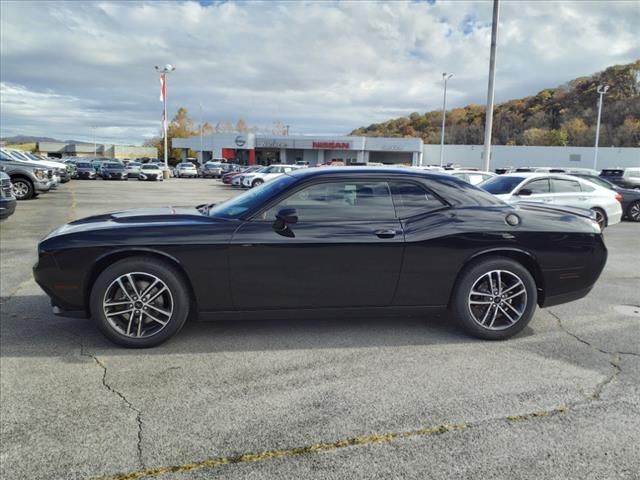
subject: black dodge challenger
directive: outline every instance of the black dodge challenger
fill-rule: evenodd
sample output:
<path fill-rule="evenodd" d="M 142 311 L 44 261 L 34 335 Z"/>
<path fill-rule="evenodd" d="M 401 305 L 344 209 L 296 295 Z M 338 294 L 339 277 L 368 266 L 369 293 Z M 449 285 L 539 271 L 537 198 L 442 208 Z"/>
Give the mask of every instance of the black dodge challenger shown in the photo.
<path fill-rule="evenodd" d="M 51 298 L 55 314 L 93 318 L 106 337 L 125 347 L 152 347 L 177 334 L 189 316 L 205 319 L 308 316 L 344 314 L 425 313 L 448 308 L 467 332 L 483 339 L 505 339 L 524 329 L 538 306 L 545 307 L 578 299 L 589 293 L 605 265 L 607 253 L 599 227 L 587 210 L 529 204 L 511 206 L 453 176 L 399 168 L 307 168 L 282 176 L 223 203 L 187 208 L 152 208 L 117 212 L 83 218 L 57 228 L 39 243 L 39 261 L 34 267 L 35 280 Z"/>

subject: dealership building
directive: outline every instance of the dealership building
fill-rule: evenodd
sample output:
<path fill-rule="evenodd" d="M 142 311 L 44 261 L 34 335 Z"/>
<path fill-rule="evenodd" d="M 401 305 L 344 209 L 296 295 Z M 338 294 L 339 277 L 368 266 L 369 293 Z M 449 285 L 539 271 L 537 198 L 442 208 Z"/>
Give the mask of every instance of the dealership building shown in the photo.
<path fill-rule="evenodd" d="M 247 165 L 253 164 L 290 163 L 304 162 L 311 166 L 338 161 L 348 165 L 372 163 L 415 165 L 431 165 L 440 163 L 440 145 L 423 144 L 422 138 L 401 138 L 350 136 L 323 137 L 307 136 L 274 136 L 249 133 L 221 133 L 207 136 L 173 139 L 172 148 L 181 150 L 183 159 L 187 159 L 189 150 L 195 151 L 198 158 L 204 161 L 223 158 Z M 594 147 L 550 146 L 511 146 L 493 145 L 492 150 L 491 168 L 520 167 L 524 166 L 537 167 L 594 168 Z M 598 150 L 598 168 L 640 167 L 640 148 L 625 148 L 603 147 Z M 484 149 L 482 145 L 444 145 L 443 162 L 474 168 L 482 168 Z"/>
<path fill-rule="evenodd" d="M 198 137 L 172 139 L 172 148 L 182 150 L 182 158 L 187 159 L 189 150 L 197 152 L 198 158 L 205 162 L 209 160 L 222 158 L 249 165 L 255 164 L 290 163 L 304 162 L 311 166 L 337 161 L 346 164 L 363 164 L 371 162 L 394 164 L 419 165 L 421 161 L 423 143 L 420 138 L 394 138 L 351 136 L 322 137 L 304 136 L 279 136 L 244 133 L 220 134 Z"/>

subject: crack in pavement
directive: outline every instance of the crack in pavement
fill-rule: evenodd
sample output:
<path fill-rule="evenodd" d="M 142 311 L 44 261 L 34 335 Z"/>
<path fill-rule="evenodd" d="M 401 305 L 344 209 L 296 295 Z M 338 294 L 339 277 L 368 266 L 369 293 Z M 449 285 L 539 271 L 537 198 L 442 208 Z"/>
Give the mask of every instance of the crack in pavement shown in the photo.
<path fill-rule="evenodd" d="M 622 371 L 620 364 L 620 354 L 630 354 L 625 352 L 611 352 L 598 347 L 570 331 L 563 325 L 562 320 L 559 315 L 556 314 L 550 310 L 548 310 L 549 314 L 556 319 L 558 325 L 561 331 L 573 338 L 579 342 L 604 355 L 607 355 L 607 361 L 613 368 L 613 372 L 597 385 L 593 393 L 582 400 L 573 404 L 576 405 L 586 403 L 590 401 L 599 399 L 605 387 L 615 380 L 615 379 Z"/>
<path fill-rule="evenodd" d="M 142 418 L 142 412 L 138 409 L 127 399 L 125 395 L 110 385 L 107 381 L 107 366 L 95 355 L 85 352 L 84 348 L 84 344 L 80 341 L 80 355 L 86 357 L 93 359 L 96 364 L 103 370 L 102 383 L 106 389 L 120 398 L 130 410 L 136 413 L 137 431 L 137 456 L 140 467 L 144 470 L 145 466 L 143 459 L 142 440 L 143 425 Z"/>

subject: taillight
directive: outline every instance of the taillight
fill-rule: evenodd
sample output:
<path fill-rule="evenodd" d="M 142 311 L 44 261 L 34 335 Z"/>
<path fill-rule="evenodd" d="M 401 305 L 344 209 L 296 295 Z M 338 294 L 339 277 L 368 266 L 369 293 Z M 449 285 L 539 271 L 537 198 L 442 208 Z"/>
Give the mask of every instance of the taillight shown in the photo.
<path fill-rule="evenodd" d="M 621 195 L 622 194 L 616 193 L 615 195 L 615 199 L 619 202 L 621 203 L 623 198 Z"/>

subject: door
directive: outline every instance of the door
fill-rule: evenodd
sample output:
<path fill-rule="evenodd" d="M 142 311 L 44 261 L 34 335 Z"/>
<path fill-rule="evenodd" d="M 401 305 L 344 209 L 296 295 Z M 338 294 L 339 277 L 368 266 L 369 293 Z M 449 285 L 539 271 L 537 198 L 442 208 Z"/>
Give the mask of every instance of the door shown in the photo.
<path fill-rule="evenodd" d="M 385 182 L 353 179 L 349 181 L 333 181 L 311 184 L 291 194 L 241 226 L 233 236 L 230 249 L 230 270 L 233 301 L 236 309 L 346 307 L 383 306 L 391 304 L 398 279 L 403 253 L 403 233 L 392 202 L 389 185 Z M 295 208 L 298 218 L 298 223 L 288 225 L 287 230 L 278 232 L 274 228 L 275 214 L 283 208 Z"/>
<path fill-rule="evenodd" d="M 518 189 L 517 196 L 513 197 L 514 200 L 531 202 L 552 203 L 552 195 L 550 187 L 550 183 L 548 178 L 538 178 L 528 182 Z M 523 191 L 527 191 L 531 193 L 527 195 L 521 194 Z"/>
<path fill-rule="evenodd" d="M 576 180 L 556 178 L 551 178 L 551 188 L 553 193 L 552 198 L 552 204 L 563 206 L 568 206 L 589 209 L 590 207 L 590 194 L 587 192 L 583 192 L 580 183 Z"/>

